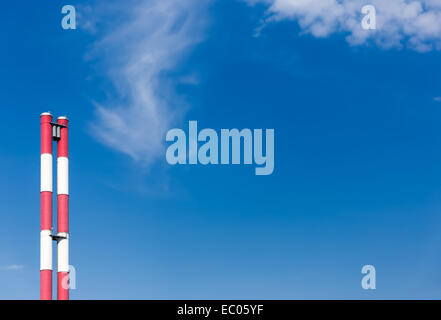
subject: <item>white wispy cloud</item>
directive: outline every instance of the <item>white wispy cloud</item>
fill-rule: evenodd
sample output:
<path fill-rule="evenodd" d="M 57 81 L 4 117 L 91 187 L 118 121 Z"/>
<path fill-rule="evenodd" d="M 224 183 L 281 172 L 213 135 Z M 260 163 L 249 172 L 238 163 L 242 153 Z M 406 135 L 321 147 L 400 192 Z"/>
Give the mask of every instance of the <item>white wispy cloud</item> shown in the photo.
<path fill-rule="evenodd" d="M 110 25 L 96 44 L 93 53 L 95 58 L 103 60 L 110 78 L 117 92 L 110 102 L 96 102 L 97 117 L 93 125 L 95 136 L 104 144 L 128 155 L 140 163 L 148 166 L 158 158 L 164 156 L 165 133 L 182 114 L 186 108 L 185 103 L 174 91 L 174 81 L 166 74 L 175 68 L 195 45 L 202 40 L 204 33 L 206 7 L 209 1 L 185 0 L 146 0 L 136 1 L 113 2 L 106 10 L 109 19 L 120 18 Z M 92 23 L 89 28 L 96 29 Z"/>
<path fill-rule="evenodd" d="M 319 37 L 326 37 L 333 33 L 344 32 L 348 34 L 346 39 L 352 45 L 361 45 L 370 41 L 383 48 L 398 48 L 405 47 L 422 52 L 441 49 L 441 0 L 435 0 L 244 0 L 250 4 L 265 3 L 268 7 L 264 24 L 284 20 L 296 20 L 304 32 Z M 368 4 L 376 7 L 376 30 L 364 30 L 361 26 L 362 15 L 361 8 Z"/>
<path fill-rule="evenodd" d="M 18 265 L 14 264 L 12 265 L 6 266 L 1 269 L 8 270 L 19 270 L 24 268 L 24 265 Z"/>

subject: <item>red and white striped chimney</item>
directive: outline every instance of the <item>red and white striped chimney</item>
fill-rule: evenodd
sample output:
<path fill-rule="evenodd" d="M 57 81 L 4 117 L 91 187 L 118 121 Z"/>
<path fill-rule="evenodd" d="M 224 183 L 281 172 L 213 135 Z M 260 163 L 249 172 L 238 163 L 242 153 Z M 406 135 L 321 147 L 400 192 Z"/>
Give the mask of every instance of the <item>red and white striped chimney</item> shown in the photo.
<path fill-rule="evenodd" d="M 42 113 L 40 117 L 41 125 L 41 179 L 40 183 L 41 201 L 41 220 L 40 243 L 40 300 L 52 300 L 52 195 L 53 177 L 52 134 L 52 115 L 49 113 Z"/>
<path fill-rule="evenodd" d="M 57 117 L 57 123 L 52 123 L 52 116 L 49 112 L 41 114 L 41 229 L 40 252 L 40 300 L 52 300 L 52 241 L 57 241 L 57 296 L 58 300 L 69 300 L 69 187 L 68 134 L 68 121 L 67 117 Z M 53 150 L 52 141 L 54 140 L 58 141 L 57 152 L 57 234 L 53 235 L 52 216 L 53 166 Z"/>
<path fill-rule="evenodd" d="M 57 149 L 57 231 L 58 233 L 57 252 L 58 268 L 57 266 L 58 277 L 57 296 L 58 300 L 69 300 L 69 205 L 69 178 L 68 141 L 68 121 L 67 117 L 57 117 L 57 124 L 60 125 L 60 134 Z"/>

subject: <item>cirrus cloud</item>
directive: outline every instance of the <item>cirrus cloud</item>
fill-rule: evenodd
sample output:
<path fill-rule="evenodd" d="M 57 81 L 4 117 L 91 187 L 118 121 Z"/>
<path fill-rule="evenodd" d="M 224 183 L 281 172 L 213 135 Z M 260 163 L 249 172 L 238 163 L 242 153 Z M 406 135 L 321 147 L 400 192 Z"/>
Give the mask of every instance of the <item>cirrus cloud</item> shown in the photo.
<path fill-rule="evenodd" d="M 95 44 L 92 56 L 103 62 L 107 74 L 116 92 L 108 102 L 96 103 L 96 118 L 92 126 L 96 137 L 104 144 L 131 157 L 140 164 L 149 166 L 164 154 L 165 133 L 170 127 L 185 111 L 185 102 L 175 93 L 174 84 L 180 80 L 172 79 L 166 74 L 174 70 L 192 48 L 202 40 L 205 23 L 205 12 L 209 1 L 185 0 L 129 0 L 122 2 L 116 1 L 104 3 L 105 10 L 95 10 L 106 13 L 103 19 L 113 21 L 102 34 Z M 91 17 L 92 22 L 87 25 L 90 30 L 96 31 L 97 17 Z"/>
<path fill-rule="evenodd" d="M 24 265 L 20 265 L 14 264 L 13 265 L 9 265 L 2 268 L 2 269 L 7 270 L 20 270 L 24 268 Z"/>

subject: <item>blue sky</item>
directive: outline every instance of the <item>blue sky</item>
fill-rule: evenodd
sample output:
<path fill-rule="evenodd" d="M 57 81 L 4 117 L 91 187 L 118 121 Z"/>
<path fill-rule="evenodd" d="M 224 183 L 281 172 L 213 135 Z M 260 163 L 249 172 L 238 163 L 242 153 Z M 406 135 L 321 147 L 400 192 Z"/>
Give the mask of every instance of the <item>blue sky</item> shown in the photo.
<path fill-rule="evenodd" d="M 356 14 L 346 7 L 328 8 L 332 18 L 326 19 L 302 2 L 304 7 L 289 7 L 287 0 L 249 1 L 190 1 L 179 5 L 176 0 L 123 2 L 98 0 L 69 3 L 77 7 L 77 30 L 61 29 L 61 3 L 43 2 L 23 10 L 22 4 L 0 3 L 0 33 L 3 45 L 0 54 L 0 98 L 4 119 L 0 129 L 0 299 L 39 299 L 39 113 L 49 110 L 55 115 L 68 115 L 70 122 L 70 262 L 77 270 L 77 289 L 71 291 L 71 299 L 182 299 L 251 298 L 267 299 L 342 298 L 361 299 L 440 298 L 441 236 L 441 152 L 440 146 L 441 84 L 438 26 L 422 23 L 441 12 L 435 3 L 427 0 L 408 17 L 409 26 L 378 5 L 378 28 L 373 35 L 361 35 L 341 16 L 355 18 Z M 170 166 L 165 160 L 165 131 L 175 127 L 186 129 L 190 120 L 197 120 L 199 128 L 275 128 L 275 170 L 271 176 L 255 176 L 254 165 L 204 166 Z M 377 289 L 369 292 L 361 288 L 361 267 L 367 264 L 376 266 Z"/>

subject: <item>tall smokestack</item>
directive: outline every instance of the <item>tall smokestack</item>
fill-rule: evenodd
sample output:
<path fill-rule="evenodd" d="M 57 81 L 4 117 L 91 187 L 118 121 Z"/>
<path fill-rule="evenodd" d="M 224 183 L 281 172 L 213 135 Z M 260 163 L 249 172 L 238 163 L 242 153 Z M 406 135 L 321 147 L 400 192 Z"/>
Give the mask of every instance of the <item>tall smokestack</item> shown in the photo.
<path fill-rule="evenodd" d="M 41 200 L 41 220 L 40 243 L 40 300 L 52 300 L 52 203 L 53 173 L 52 138 L 52 115 L 49 113 L 42 113 L 40 117 L 41 125 L 41 182 L 40 186 Z"/>
<path fill-rule="evenodd" d="M 52 122 L 52 116 L 49 112 L 41 114 L 41 185 L 40 189 L 41 193 L 41 225 L 40 248 L 40 300 L 52 300 L 52 241 L 57 241 L 57 296 L 58 300 L 69 300 L 69 211 L 69 186 L 68 135 L 68 121 L 67 117 L 57 117 L 57 123 Z M 57 154 L 57 234 L 53 234 L 52 215 L 53 171 L 53 151 L 52 140 L 58 141 Z"/>
<path fill-rule="evenodd" d="M 57 117 L 57 123 L 60 129 L 60 132 L 57 149 L 57 233 L 57 255 L 58 265 L 57 270 L 58 274 L 57 279 L 57 296 L 58 300 L 69 300 L 69 205 L 69 178 L 68 141 L 68 121 L 67 117 Z"/>

